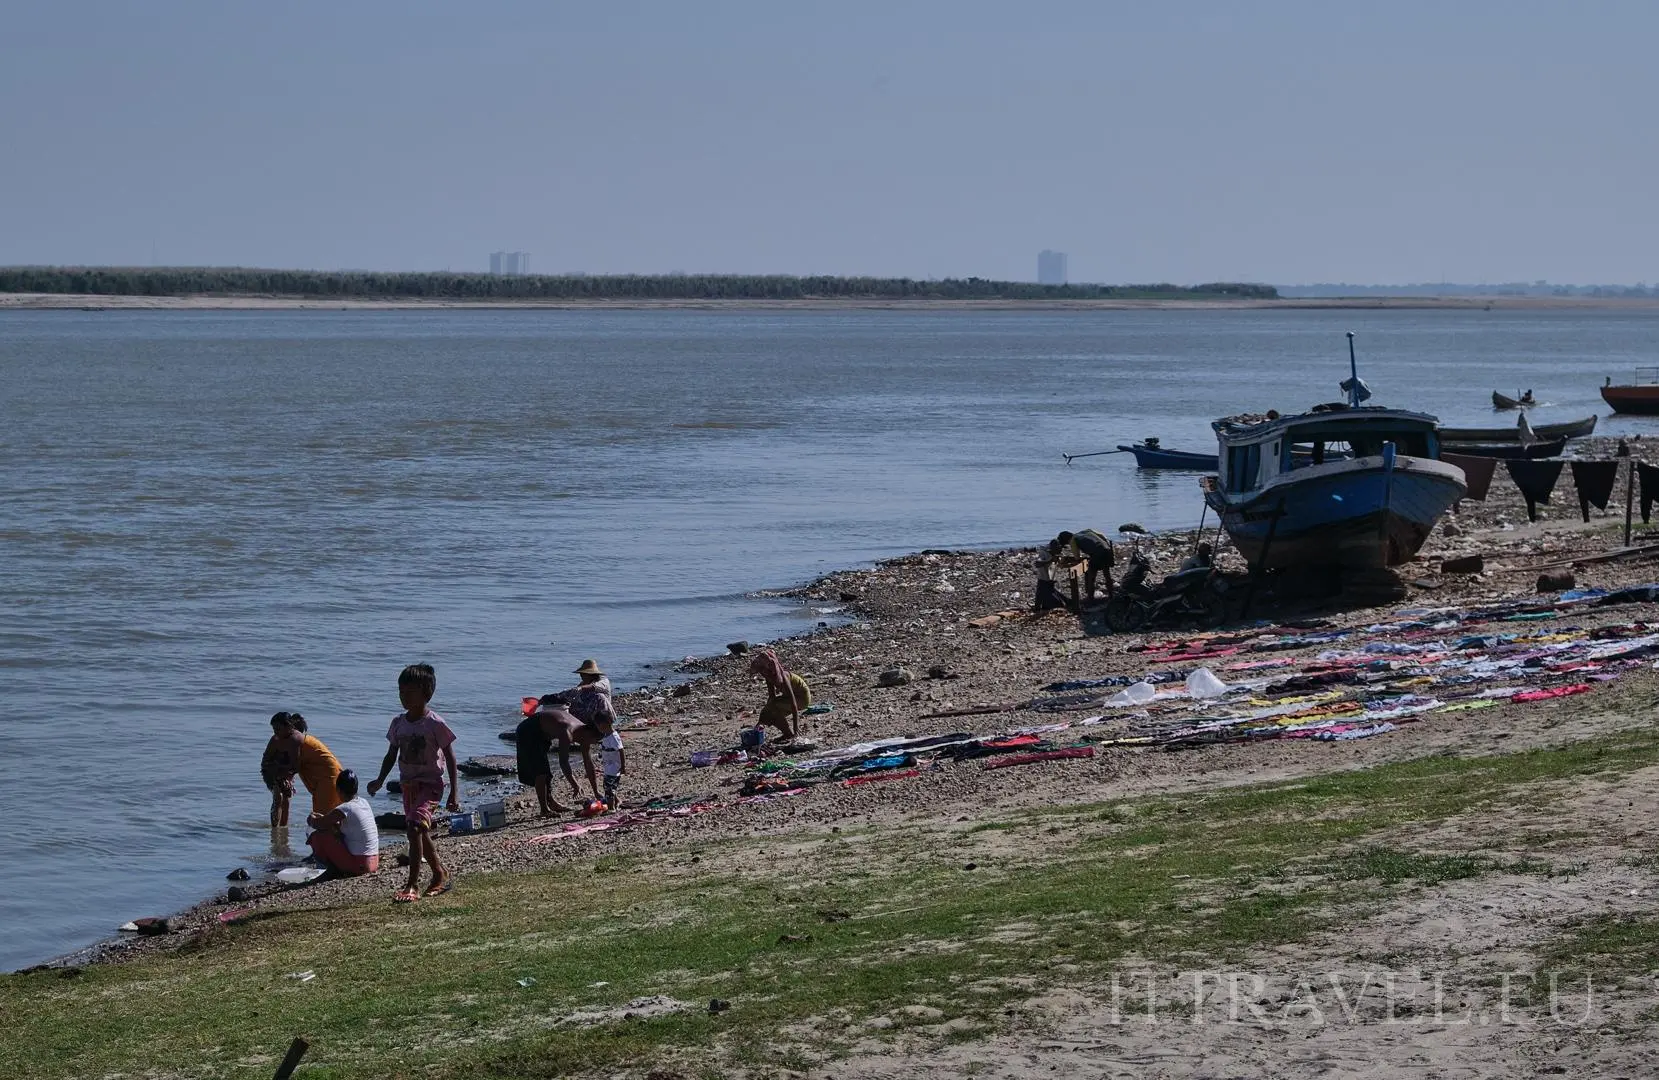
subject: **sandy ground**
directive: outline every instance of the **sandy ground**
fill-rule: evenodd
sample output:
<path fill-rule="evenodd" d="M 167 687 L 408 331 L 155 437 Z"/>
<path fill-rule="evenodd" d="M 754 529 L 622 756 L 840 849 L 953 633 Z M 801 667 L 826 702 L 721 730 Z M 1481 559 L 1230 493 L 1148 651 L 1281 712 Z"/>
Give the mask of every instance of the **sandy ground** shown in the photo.
<path fill-rule="evenodd" d="M 1383 911 L 1309 941 L 1238 959 L 1215 971 L 1171 970 L 1150 964 L 1109 987 L 1035 991 L 1018 1009 L 1021 1033 L 941 1046 L 924 1037 L 909 1037 L 897 1047 L 876 1044 L 827 1073 L 848 1080 L 975 1076 L 1024 1080 L 1054 1076 L 1163 1078 L 1196 1077 L 1352 1078 L 1640 1077 L 1652 1076 L 1654 978 L 1558 981 L 1554 997 L 1528 1002 L 1522 987 L 1538 959 L 1534 950 L 1553 930 L 1582 916 L 1650 912 L 1659 893 L 1659 876 L 1629 864 L 1631 850 L 1652 851 L 1657 831 L 1649 810 L 1659 793 L 1659 770 L 1648 769 L 1614 783 L 1592 782 L 1566 804 L 1562 817 L 1600 840 L 1572 844 L 1573 874 L 1488 876 L 1418 891 Z M 1395 838 L 1416 848 L 1466 850 L 1499 841 L 1515 856 L 1537 854 L 1512 814 L 1464 816 L 1436 833 Z"/>
<path fill-rule="evenodd" d="M 88 294 L 0 293 L 0 309 L 65 310 L 438 310 L 461 309 L 724 309 L 738 308 L 795 309 L 906 309 L 910 310 L 1093 309 L 1175 310 L 1220 308 L 1522 310 L 1551 309 L 1603 310 L 1659 307 L 1659 299 L 1576 297 L 1389 297 L 1204 300 L 1157 299 L 959 300 L 913 298 L 892 300 L 847 298 L 756 300 L 630 299 L 592 300 L 505 300 L 483 301 L 343 298 L 241 295 L 141 296 Z"/>

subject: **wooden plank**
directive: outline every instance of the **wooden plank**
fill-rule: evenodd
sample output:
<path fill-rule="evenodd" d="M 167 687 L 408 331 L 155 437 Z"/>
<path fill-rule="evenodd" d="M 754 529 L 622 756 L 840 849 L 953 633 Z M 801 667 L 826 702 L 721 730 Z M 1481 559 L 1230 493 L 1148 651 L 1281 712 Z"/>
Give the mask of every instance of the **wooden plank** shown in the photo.
<path fill-rule="evenodd" d="M 309 1043 L 303 1038 L 295 1038 L 272 1080 L 289 1080 L 305 1054 L 309 1048 Z"/>

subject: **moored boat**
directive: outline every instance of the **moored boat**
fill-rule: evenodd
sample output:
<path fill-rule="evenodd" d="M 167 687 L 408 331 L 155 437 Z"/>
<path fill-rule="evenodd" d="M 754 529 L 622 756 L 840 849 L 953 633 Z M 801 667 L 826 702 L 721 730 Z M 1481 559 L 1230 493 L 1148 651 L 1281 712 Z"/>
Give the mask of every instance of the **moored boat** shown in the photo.
<path fill-rule="evenodd" d="M 1205 497 L 1241 553 L 1255 570 L 1317 565 L 1365 569 L 1396 566 L 1415 555 L 1441 516 L 1467 491 L 1462 469 L 1439 460 L 1438 419 L 1426 414 L 1375 407 L 1339 407 L 1266 421 L 1222 419 L 1213 423 L 1220 447 L 1218 476 L 1206 483 Z"/>
<path fill-rule="evenodd" d="M 1159 446 L 1156 439 L 1149 438 L 1142 443 L 1117 445 L 1118 450 L 1132 453 L 1139 468 L 1214 472 L 1219 464 L 1217 455 L 1165 449 Z"/>
<path fill-rule="evenodd" d="M 1567 441 L 1564 437 L 1525 444 L 1519 442 L 1497 443 L 1454 443 L 1441 440 L 1441 453 L 1505 459 L 1538 459 L 1555 457 L 1563 452 Z"/>
<path fill-rule="evenodd" d="M 1613 385 L 1609 377 L 1600 392 L 1607 404 L 1617 413 L 1644 415 L 1659 415 L 1659 368 L 1648 367 L 1636 369 L 1634 381 L 1630 384 Z"/>
<path fill-rule="evenodd" d="M 1483 444 L 1517 442 L 1521 441 L 1519 427 L 1462 428 L 1440 427 L 1439 432 L 1440 441 L 1444 443 L 1479 443 Z M 1554 423 L 1536 424 L 1531 426 L 1531 430 L 1538 439 L 1571 438 L 1591 435 L 1595 429 L 1598 417 L 1592 415 L 1577 420 Z"/>

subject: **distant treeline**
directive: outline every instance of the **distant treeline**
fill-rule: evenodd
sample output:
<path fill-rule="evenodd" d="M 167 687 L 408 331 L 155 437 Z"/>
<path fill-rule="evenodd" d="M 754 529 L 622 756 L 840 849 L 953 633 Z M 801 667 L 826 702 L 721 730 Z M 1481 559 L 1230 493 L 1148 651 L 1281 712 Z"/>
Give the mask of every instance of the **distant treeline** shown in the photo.
<path fill-rule="evenodd" d="M 341 272 L 222 268 L 0 267 L 0 292 L 153 296 L 193 295 L 461 300 L 708 299 L 1057 299 L 1272 299 L 1279 295 L 1273 286 L 1241 283 L 1120 285 L 1072 284 L 1057 286 L 976 278 L 932 280 L 865 277 L 685 274 L 657 275 L 561 275 L 503 276 L 469 273 L 421 273 Z"/>
<path fill-rule="evenodd" d="M 1281 294 L 1288 298 L 1418 297 L 1561 297 L 1644 298 L 1659 297 L 1659 286 L 1649 287 L 1645 282 L 1632 285 L 1611 284 L 1595 285 L 1555 284 L 1540 280 L 1531 282 L 1516 282 L 1496 284 L 1428 283 L 1393 285 L 1361 285 L 1342 283 L 1326 283 L 1280 286 Z"/>

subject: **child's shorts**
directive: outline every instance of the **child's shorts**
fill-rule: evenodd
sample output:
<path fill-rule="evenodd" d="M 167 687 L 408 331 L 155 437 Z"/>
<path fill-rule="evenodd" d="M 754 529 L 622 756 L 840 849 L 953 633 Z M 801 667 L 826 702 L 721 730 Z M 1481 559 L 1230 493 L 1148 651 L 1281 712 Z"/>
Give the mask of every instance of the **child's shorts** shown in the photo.
<path fill-rule="evenodd" d="M 430 829 L 443 795 L 443 784 L 417 783 L 403 783 L 402 788 L 402 802 L 405 819 L 408 826 L 426 829 Z"/>

